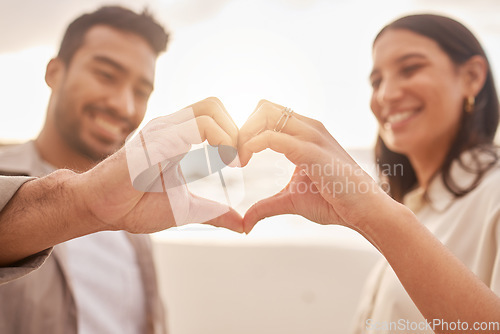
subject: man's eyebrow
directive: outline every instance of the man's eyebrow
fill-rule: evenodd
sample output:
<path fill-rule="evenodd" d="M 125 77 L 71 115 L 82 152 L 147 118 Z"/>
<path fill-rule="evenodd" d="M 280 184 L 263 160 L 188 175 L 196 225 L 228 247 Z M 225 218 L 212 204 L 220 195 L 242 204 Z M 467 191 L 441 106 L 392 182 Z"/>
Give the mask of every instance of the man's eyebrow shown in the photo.
<path fill-rule="evenodd" d="M 119 63 L 108 57 L 99 55 L 97 55 L 92 58 L 95 60 L 95 61 L 109 65 L 113 67 L 117 70 L 121 72 L 126 73 L 127 72 L 126 68 Z"/>
<path fill-rule="evenodd" d="M 424 55 L 420 53 L 408 53 L 410 54 L 406 54 L 400 57 L 395 60 L 395 63 L 401 63 L 408 59 L 415 58 L 426 59 L 425 55 Z M 373 69 L 369 76 L 370 79 L 374 76 L 379 73 L 378 69 Z"/>
<path fill-rule="evenodd" d="M 97 62 L 106 64 L 125 74 L 129 72 L 128 71 L 124 66 L 110 58 L 105 56 L 99 55 L 97 55 L 92 58 Z M 139 79 L 142 84 L 148 87 L 151 91 L 155 88 L 152 82 L 146 78 L 141 76 Z"/>

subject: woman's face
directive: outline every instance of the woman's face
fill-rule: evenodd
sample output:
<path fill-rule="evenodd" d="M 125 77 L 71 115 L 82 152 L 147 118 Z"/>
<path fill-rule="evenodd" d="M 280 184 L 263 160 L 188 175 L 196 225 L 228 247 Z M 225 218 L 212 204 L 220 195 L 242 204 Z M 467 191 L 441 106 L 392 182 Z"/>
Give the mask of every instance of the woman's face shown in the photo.
<path fill-rule="evenodd" d="M 373 90 L 371 100 L 371 108 L 379 123 L 379 134 L 388 148 L 396 152 L 410 156 L 418 152 L 425 152 L 434 153 L 447 151 L 459 128 L 459 122 L 465 96 L 459 69 L 437 43 L 431 39 L 407 30 L 386 30 L 373 45 L 373 58 L 374 66 L 370 78 Z"/>

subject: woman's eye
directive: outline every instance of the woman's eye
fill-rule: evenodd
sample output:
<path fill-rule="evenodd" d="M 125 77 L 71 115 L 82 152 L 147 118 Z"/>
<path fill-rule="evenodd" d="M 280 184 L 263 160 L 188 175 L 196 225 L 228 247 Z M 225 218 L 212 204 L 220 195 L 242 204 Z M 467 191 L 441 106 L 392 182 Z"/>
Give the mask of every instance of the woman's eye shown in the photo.
<path fill-rule="evenodd" d="M 406 66 L 402 68 L 402 73 L 405 75 L 410 75 L 412 74 L 422 66 L 421 64 L 416 64 L 412 65 Z"/>
<path fill-rule="evenodd" d="M 375 89 L 379 87 L 381 82 L 381 80 L 379 79 L 374 79 L 376 80 L 372 80 L 371 83 L 372 89 Z"/>

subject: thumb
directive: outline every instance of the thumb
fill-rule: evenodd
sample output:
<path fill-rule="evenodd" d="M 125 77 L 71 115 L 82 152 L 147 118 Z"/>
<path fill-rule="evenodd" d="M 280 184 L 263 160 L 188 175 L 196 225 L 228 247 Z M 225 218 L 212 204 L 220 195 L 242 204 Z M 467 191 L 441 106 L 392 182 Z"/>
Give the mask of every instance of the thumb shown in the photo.
<path fill-rule="evenodd" d="M 203 223 L 212 225 L 218 227 L 224 227 L 239 233 L 244 232 L 241 215 L 231 207 L 227 205 L 191 194 L 190 195 L 190 205 L 188 216 L 184 223 Z"/>
<path fill-rule="evenodd" d="M 256 223 L 265 218 L 283 214 L 295 214 L 296 212 L 295 208 L 290 198 L 290 193 L 285 190 L 270 197 L 259 201 L 250 207 L 245 214 L 243 220 L 243 224 L 244 230 L 247 234 L 252 230 Z"/>
<path fill-rule="evenodd" d="M 225 213 L 213 219 L 204 223 L 219 227 L 224 227 L 236 232 L 242 233 L 244 232 L 243 221 L 241 215 L 237 211 L 230 207 L 228 207 L 228 211 Z"/>

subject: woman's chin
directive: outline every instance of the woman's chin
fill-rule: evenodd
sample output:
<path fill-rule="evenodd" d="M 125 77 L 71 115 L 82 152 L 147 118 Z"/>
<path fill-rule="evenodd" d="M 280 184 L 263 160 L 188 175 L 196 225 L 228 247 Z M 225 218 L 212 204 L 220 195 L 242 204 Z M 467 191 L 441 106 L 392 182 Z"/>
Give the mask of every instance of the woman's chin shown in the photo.
<path fill-rule="evenodd" d="M 407 155 L 413 150 L 411 149 L 416 149 L 421 148 L 421 142 L 416 141 L 414 138 L 403 138 L 391 136 L 391 138 L 385 138 L 383 139 L 386 146 L 392 151 L 399 154 Z"/>

